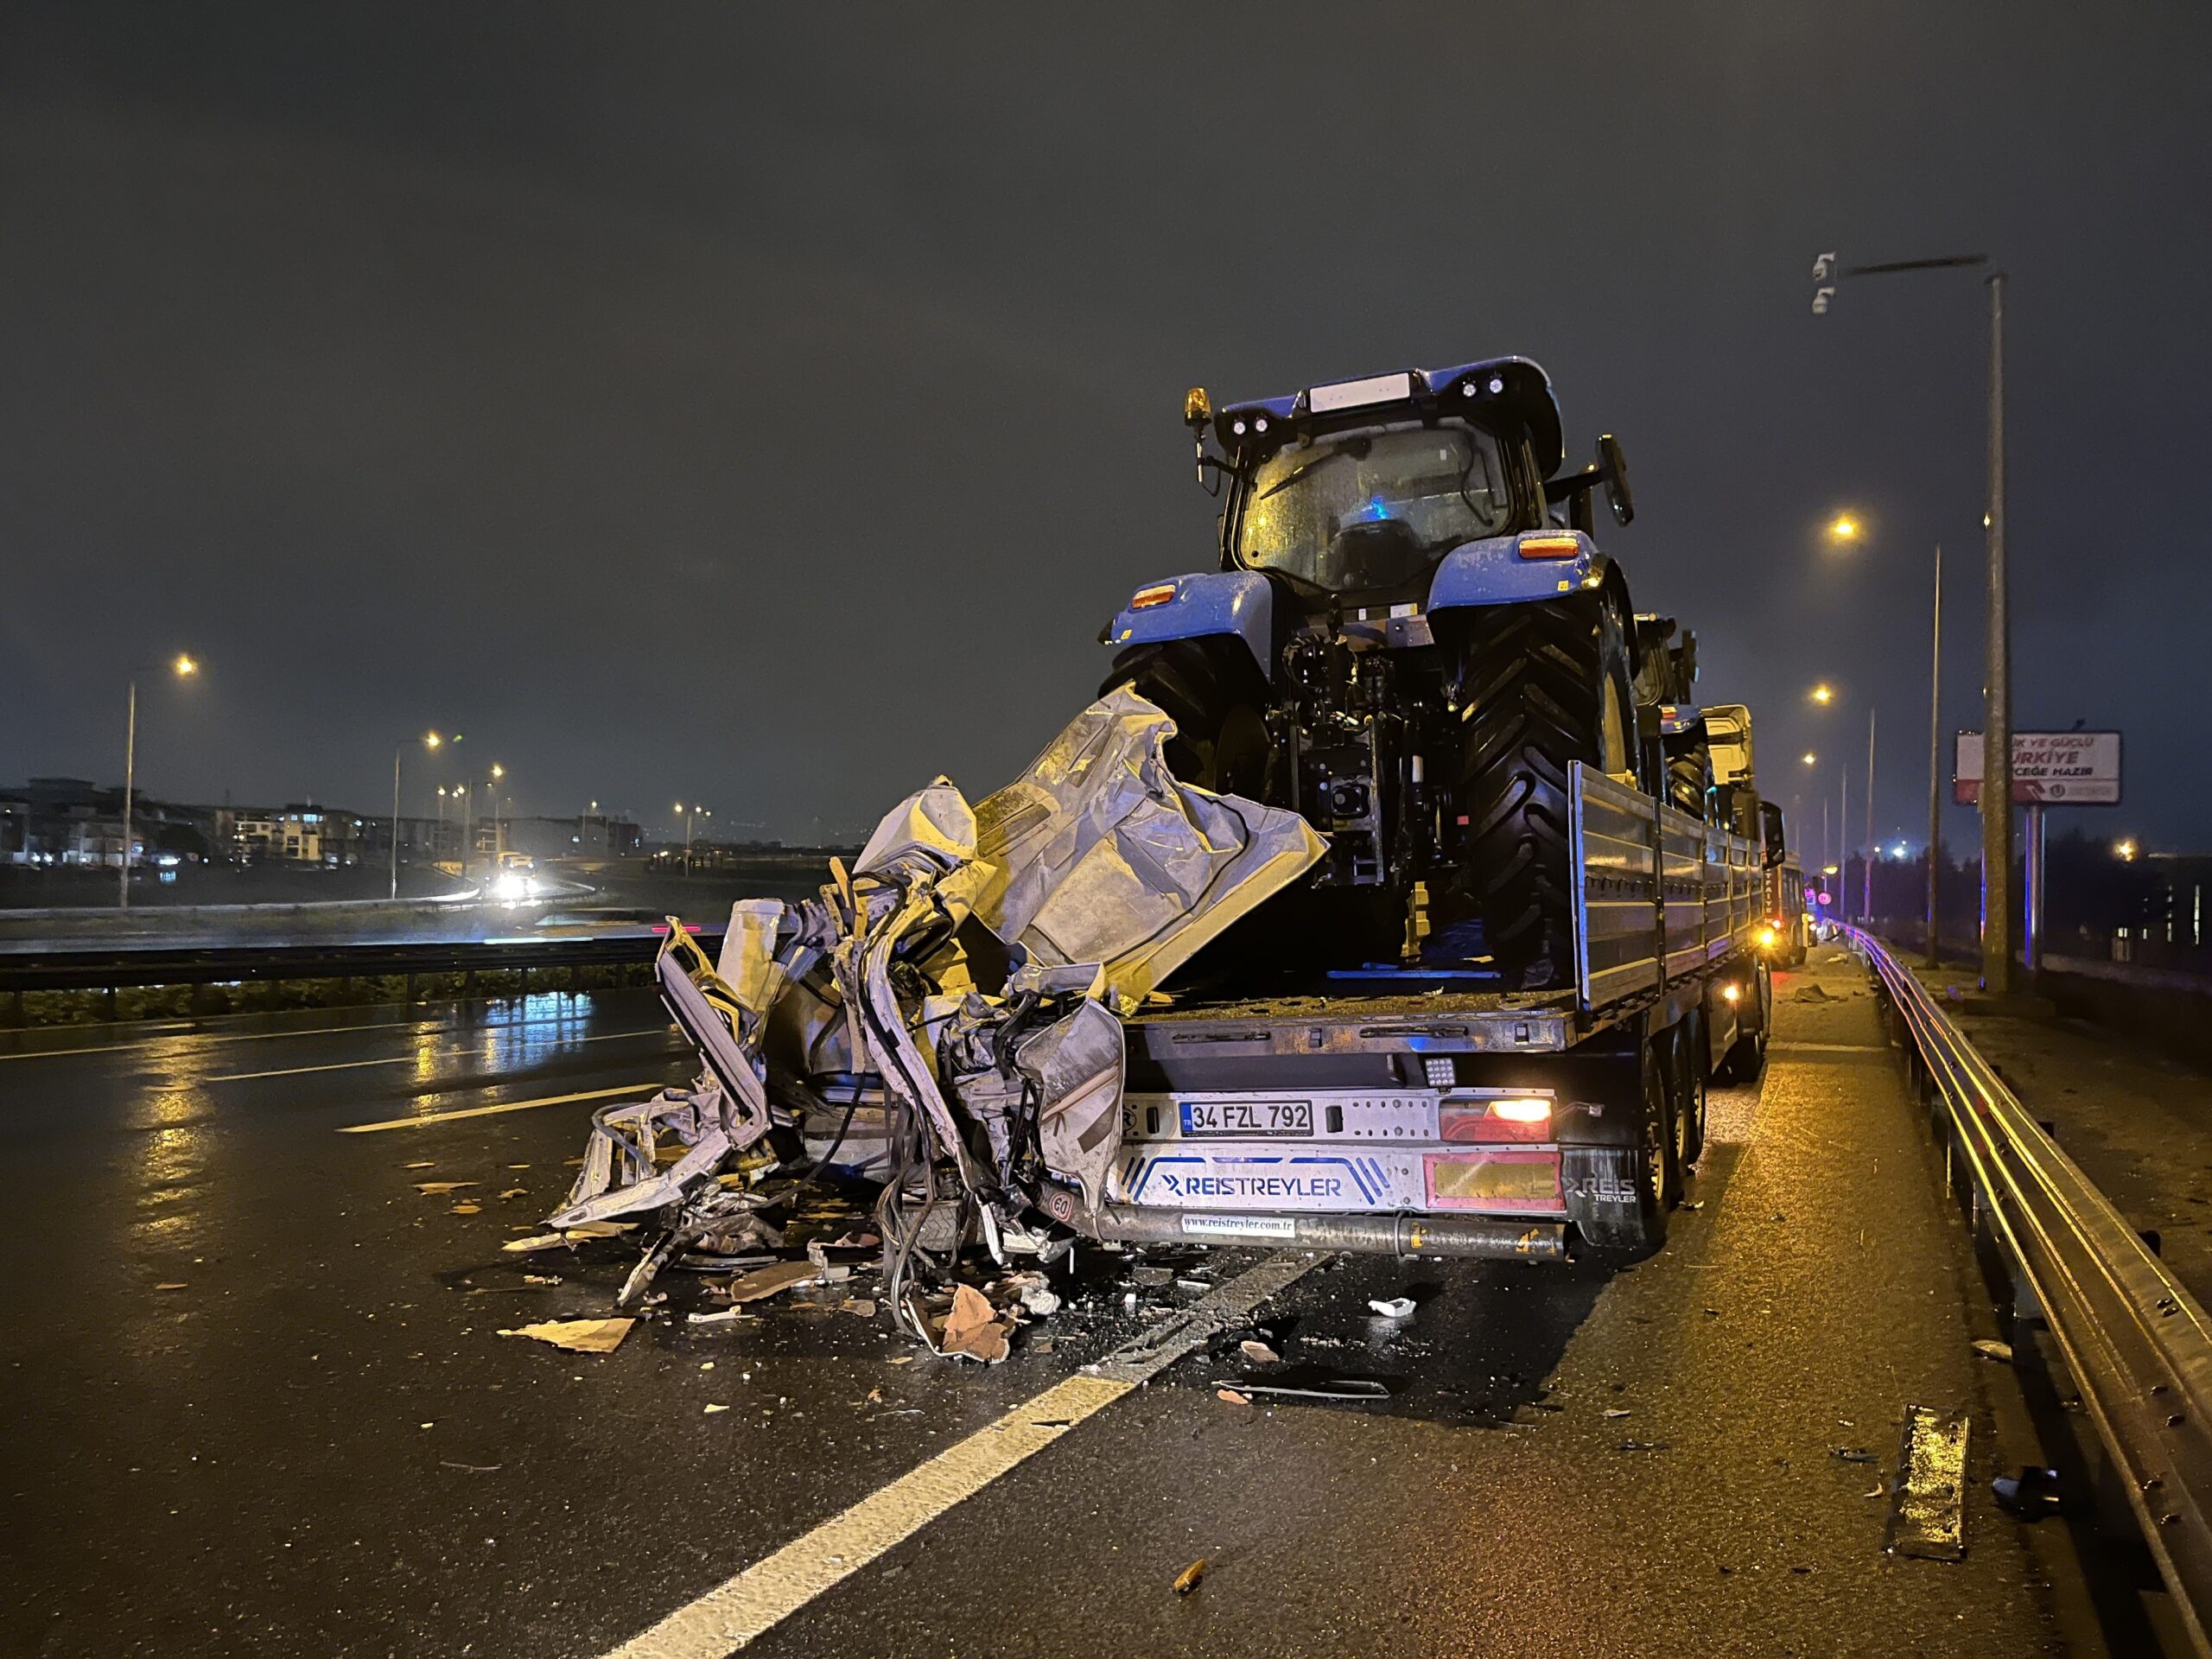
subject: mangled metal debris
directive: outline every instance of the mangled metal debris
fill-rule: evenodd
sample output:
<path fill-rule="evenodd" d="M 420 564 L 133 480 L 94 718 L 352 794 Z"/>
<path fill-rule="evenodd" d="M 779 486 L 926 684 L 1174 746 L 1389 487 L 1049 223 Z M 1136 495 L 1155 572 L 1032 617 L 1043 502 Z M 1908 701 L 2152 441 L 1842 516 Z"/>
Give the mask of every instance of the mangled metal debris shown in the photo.
<path fill-rule="evenodd" d="M 760 1212 L 792 1206 L 802 1182 L 832 1173 L 878 1184 L 870 1243 L 880 1250 L 880 1296 L 906 1330 L 937 1351 L 990 1361 L 1003 1357 L 1014 1324 L 1059 1306 L 1040 1274 L 1001 1279 L 1000 1304 L 951 1276 L 963 1244 L 978 1243 L 1002 1268 L 1019 1253 L 1048 1265 L 1068 1253 L 1067 1217 L 1098 1212 L 1121 1133 L 1126 1014 L 1209 940 L 1306 871 L 1325 849 L 1300 815 L 1179 783 L 1162 756 L 1173 722 L 1150 702 L 1122 690 L 1087 708 L 1015 782 L 974 807 L 942 778 L 886 817 L 849 869 L 836 860 L 817 900 L 740 902 L 716 962 L 676 922 L 656 968 L 664 1004 L 701 1055 L 693 1085 L 599 1111 L 573 1186 L 543 1235 L 505 1248 L 543 1249 L 622 1217 L 649 1217 L 652 1233 L 617 1303 L 632 1306 L 668 1265 L 726 1267 L 746 1250 L 787 1245 Z M 728 1287 L 734 1301 L 799 1286 L 832 1266 L 818 1245 L 810 1262 L 765 1269 Z"/>

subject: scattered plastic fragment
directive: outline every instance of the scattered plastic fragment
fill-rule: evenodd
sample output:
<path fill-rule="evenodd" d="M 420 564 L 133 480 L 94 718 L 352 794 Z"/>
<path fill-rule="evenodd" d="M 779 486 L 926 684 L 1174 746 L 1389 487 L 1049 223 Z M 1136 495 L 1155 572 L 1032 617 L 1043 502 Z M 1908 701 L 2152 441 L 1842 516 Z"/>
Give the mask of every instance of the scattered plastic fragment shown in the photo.
<path fill-rule="evenodd" d="M 530 1253 L 568 1245 L 571 1242 L 563 1233 L 553 1232 L 505 1241 L 502 1245 L 503 1251 L 509 1253 Z"/>
<path fill-rule="evenodd" d="M 1830 1455 L 1834 1458 L 1847 1463 L 1861 1465 L 1872 1465 L 1878 1462 L 1876 1455 L 1863 1446 L 1836 1446 L 1831 1448 Z"/>
<path fill-rule="evenodd" d="M 782 1262 L 777 1266 L 758 1269 L 732 1281 L 728 1291 L 733 1303 L 746 1303 L 774 1296 L 799 1285 L 814 1281 L 818 1271 L 810 1262 Z"/>
<path fill-rule="evenodd" d="M 1985 1357 L 2010 1365 L 2014 1358 L 2013 1350 L 2011 1344 L 1993 1339 L 1982 1338 L 1974 1340 L 1971 1345 L 1974 1351 Z"/>
<path fill-rule="evenodd" d="M 711 1414 L 727 1411 L 729 1408 L 726 1405 L 716 1403 L 706 1403 L 702 1408 L 702 1414 Z"/>
<path fill-rule="evenodd" d="M 617 1348 L 636 1321 L 633 1318 L 615 1318 L 543 1322 L 498 1332 L 501 1337 L 522 1337 L 548 1344 L 571 1351 L 598 1354 L 610 1353 Z"/>
<path fill-rule="evenodd" d="M 451 1213 L 461 1216 L 474 1215 L 481 1212 L 481 1205 L 473 1202 L 462 1202 L 451 1206 Z"/>
<path fill-rule="evenodd" d="M 1395 1319 L 1408 1319 L 1414 1312 L 1416 1305 L 1412 1298 L 1402 1296 L 1395 1298 L 1370 1300 L 1369 1305 L 1372 1311 L 1382 1317 Z"/>
<path fill-rule="evenodd" d="M 850 1300 L 839 1305 L 842 1311 L 866 1319 L 874 1319 L 877 1312 L 877 1304 L 874 1300 L 862 1298 Z"/>
<path fill-rule="evenodd" d="M 435 1166 L 435 1160 L 417 1160 L 405 1164 L 403 1167 L 409 1170 L 423 1169 L 430 1168 Z"/>
<path fill-rule="evenodd" d="M 524 1285 L 537 1286 L 557 1286 L 563 1282 L 562 1275 L 554 1274 L 526 1274 L 523 1275 Z"/>
<path fill-rule="evenodd" d="M 502 1191 L 497 1196 L 502 1202 L 527 1195 L 526 1188 L 512 1187 Z"/>
<path fill-rule="evenodd" d="M 157 1291 L 166 1291 L 179 1290 L 188 1287 L 187 1281 L 169 1281 L 156 1284 L 153 1288 Z"/>
<path fill-rule="evenodd" d="M 1605 1420 L 1616 1420 L 1624 1418 L 1632 1414 L 1628 1408 L 1609 1408 L 1603 1411 L 1602 1415 Z"/>
<path fill-rule="evenodd" d="M 1199 1586 L 1209 1566 L 1207 1558 L 1199 1558 L 1181 1572 L 1173 1581 L 1174 1592 L 1179 1596 L 1188 1596 Z"/>
<path fill-rule="evenodd" d="M 1236 1390 L 1249 1395 L 1331 1401 L 1365 1401 L 1389 1400 L 1390 1391 L 1380 1380 L 1367 1378 L 1335 1378 L 1311 1385 L 1300 1386 L 1257 1383 L 1240 1379 L 1233 1385 Z"/>
<path fill-rule="evenodd" d="M 2022 1519 L 2032 1522 L 2058 1512 L 2062 1505 L 2056 1469 L 2024 1465 L 2015 1475 L 1996 1477 L 1992 1483 L 1993 1492 L 1999 1507 Z"/>
<path fill-rule="evenodd" d="M 416 1183 L 417 1191 L 427 1196 L 441 1196 L 467 1188 L 476 1186 L 479 1183 L 473 1181 L 424 1181 Z"/>
<path fill-rule="evenodd" d="M 1007 1355 L 1007 1327 L 1001 1321 L 988 1300 L 972 1287 L 963 1283 L 954 1286 L 952 1308 L 947 1316 L 942 1338 L 942 1351 L 948 1355 L 963 1355 L 988 1364 L 1001 1362 Z"/>
<path fill-rule="evenodd" d="M 1227 1403 L 1236 1406 L 1249 1406 L 1253 1402 L 1250 1395 L 1229 1386 L 1222 1386 L 1216 1389 L 1217 1397 Z"/>
<path fill-rule="evenodd" d="M 1272 1364 L 1280 1363 L 1281 1355 L 1265 1342 L 1254 1339 L 1245 1339 L 1240 1343 L 1240 1350 L 1247 1360 L 1258 1364 Z"/>

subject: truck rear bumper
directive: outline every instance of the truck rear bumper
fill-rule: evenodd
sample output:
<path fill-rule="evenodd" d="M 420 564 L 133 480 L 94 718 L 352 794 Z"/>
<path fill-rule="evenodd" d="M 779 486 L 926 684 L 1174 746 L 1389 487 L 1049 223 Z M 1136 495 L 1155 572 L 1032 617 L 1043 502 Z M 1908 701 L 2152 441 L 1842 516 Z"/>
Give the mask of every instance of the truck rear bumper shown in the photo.
<path fill-rule="evenodd" d="M 1066 1219 L 1074 1228 L 1102 1240 L 1136 1243 L 1192 1243 L 1325 1249 L 1411 1257 L 1458 1257 L 1561 1260 L 1567 1256 L 1567 1228 L 1563 1222 L 1430 1214 L 1234 1213 L 1108 1203 L 1093 1216 L 1076 1204 Z"/>

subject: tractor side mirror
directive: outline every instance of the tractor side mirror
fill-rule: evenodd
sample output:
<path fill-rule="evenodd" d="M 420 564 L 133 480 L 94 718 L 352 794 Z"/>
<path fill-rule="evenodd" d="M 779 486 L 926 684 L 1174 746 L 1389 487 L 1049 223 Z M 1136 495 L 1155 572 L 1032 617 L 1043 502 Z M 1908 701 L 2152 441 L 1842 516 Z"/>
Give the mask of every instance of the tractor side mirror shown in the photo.
<path fill-rule="evenodd" d="M 1764 801 L 1760 803 L 1759 813 L 1764 850 L 1764 862 L 1767 868 L 1777 868 L 1785 861 L 1787 855 L 1785 829 L 1782 810 L 1775 803 Z"/>
<path fill-rule="evenodd" d="M 1597 445 L 1598 464 L 1603 477 L 1611 510 L 1617 523 L 1624 526 L 1632 521 L 1635 511 L 1631 489 L 1624 454 L 1617 439 L 1612 434 L 1604 434 L 1599 438 Z"/>

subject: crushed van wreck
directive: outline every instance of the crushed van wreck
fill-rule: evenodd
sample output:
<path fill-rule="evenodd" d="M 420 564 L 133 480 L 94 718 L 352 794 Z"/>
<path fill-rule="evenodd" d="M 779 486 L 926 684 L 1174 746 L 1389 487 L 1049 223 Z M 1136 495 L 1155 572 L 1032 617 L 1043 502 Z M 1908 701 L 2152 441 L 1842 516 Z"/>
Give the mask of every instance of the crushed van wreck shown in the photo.
<path fill-rule="evenodd" d="M 1087 708 L 1017 780 L 974 807 L 942 778 L 887 815 L 849 870 L 835 860 L 818 900 L 740 902 L 715 963 L 676 925 L 656 966 L 663 1001 L 703 1062 L 693 1086 L 598 1111 L 574 1187 L 547 1225 L 560 1232 L 639 1217 L 657 1226 L 617 1302 L 634 1306 L 671 1262 L 723 1267 L 783 1241 L 760 1212 L 788 1200 L 794 1179 L 833 1169 L 876 1182 L 884 1297 L 900 1324 L 936 1349 L 989 1359 L 1005 1352 L 973 1301 L 956 1300 L 950 1323 L 930 1309 L 963 1242 L 978 1241 L 994 1258 L 1065 1253 L 1065 1220 L 1098 1211 L 1121 1141 L 1124 1051 L 1122 1021 L 1198 949 L 1315 865 L 1325 843 L 1300 814 L 1179 782 L 1163 755 L 1174 723 L 1155 706 L 1122 689 Z M 1046 1306 L 1040 1281 L 1023 1286 L 1032 1312 Z"/>

